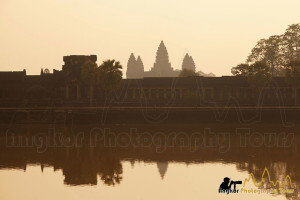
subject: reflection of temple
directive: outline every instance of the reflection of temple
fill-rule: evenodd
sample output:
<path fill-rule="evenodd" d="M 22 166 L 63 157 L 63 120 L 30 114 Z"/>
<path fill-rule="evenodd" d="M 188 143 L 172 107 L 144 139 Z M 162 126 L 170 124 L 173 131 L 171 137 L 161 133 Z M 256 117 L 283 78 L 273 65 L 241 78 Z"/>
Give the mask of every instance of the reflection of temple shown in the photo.
<path fill-rule="evenodd" d="M 168 167 L 168 162 L 157 162 L 157 166 L 161 177 L 163 179 L 167 171 Z"/>
<path fill-rule="evenodd" d="M 283 148 L 273 147 L 256 147 L 252 146 L 242 147 L 239 142 L 241 139 L 234 134 L 231 138 L 230 148 L 228 152 L 224 153 L 220 153 L 219 146 L 202 148 L 196 151 L 191 151 L 190 147 L 186 147 L 179 144 L 170 147 L 161 152 L 157 153 L 155 147 L 137 147 L 131 146 L 119 148 L 118 147 L 108 148 L 103 147 L 101 143 L 95 147 L 89 148 L 86 141 L 82 147 L 49 147 L 44 153 L 38 153 L 36 148 L 7 148 L 4 140 L 0 140 L 0 169 L 8 169 L 15 168 L 26 170 L 27 164 L 40 164 L 42 170 L 44 166 L 53 166 L 54 170 L 62 170 L 63 174 L 65 178 L 64 183 L 68 185 L 80 185 L 84 184 L 93 185 L 98 184 L 99 180 L 107 185 L 121 184 L 123 171 L 122 162 L 127 161 L 133 165 L 137 161 L 156 163 L 158 171 L 157 175 L 163 179 L 166 175 L 168 168 L 168 163 L 172 162 L 177 163 L 193 163 L 197 164 L 206 163 L 226 163 L 235 164 L 238 170 L 249 172 L 254 174 L 255 178 L 259 180 L 266 166 L 269 169 L 272 180 L 278 180 L 282 182 L 286 175 L 290 175 L 295 186 L 296 193 L 292 195 L 299 195 L 300 180 L 299 167 L 300 169 L 299 157 L 300 153 L 299 144 L 300 140 L 299 135 L 295 135 L 294 141 L 291 146 Z M 16 133 L 20 136 L 32 136 L 29 134 L 42 133 L 48 133 L 49 125 L 45 124 L 35 124 L 23 125 L 21 124 L 10 127 L 10 131 Z M 257 124 L 251 128 L 255 131 L 279 132 L 292 130 L 297 133 L 300 131 L 297 126 L 291 129 L 285 128 L 277 124 L 273 124 L 267 125 L 263 124 L 259 126 Z M 163 130 L 167 133 L 173 132 L 179 127 L 160 125 L 162 126 L 147 126 L 143 125 L 138 130 L 154 133 Z M 241 124 L 225 124 L 222 126 L 217 126 L 211 131 L 218 132 L 232 132 Z M 180 127 L 188 134 L 201 130 L 202 125 L 194 126 L 181 124 Z M 77 124 L 74 128 L 76 133 L 81 132 L 89 133 L 93 125 Z M 111 131 L 116 134 L 127 132 L 128 125 L 126 128 L 119 126 L 111 126 Z M 69 129 L 61 125 L 57 125 L 58 132 L 63 132 L 69 136 L 73 136 Z M 1 134 L 4 134 L 6 130 L 6 125 L 0 126 Z M 271 187 L 267 183 L 264 187 Z"/>

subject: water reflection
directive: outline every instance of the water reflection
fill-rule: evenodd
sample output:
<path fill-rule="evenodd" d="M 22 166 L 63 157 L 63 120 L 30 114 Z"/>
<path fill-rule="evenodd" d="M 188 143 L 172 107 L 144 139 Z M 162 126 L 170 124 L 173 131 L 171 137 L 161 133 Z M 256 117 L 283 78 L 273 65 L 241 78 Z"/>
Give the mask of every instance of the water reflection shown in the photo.
<path fill-rule="evenodd" d="M 204 139 L 206 143 L 211 145 L 195 149 L 186 143 L 187 138 L 183 136 L 175 142 L 169 138 L 160 138 L 160 148 L 154 145 L 137 146 L 133 145 L 121 146 L 115 145 L 114 136 L 119 136 L 125 132 L 129 132 L 134 126 L 116 125 L 104 128 L 109 128 L 110 145 L 107 145 L 105 140 L 101 140 L 97 137 L 86 137 L 85 133 L 91 133 L 91 130 L 96 130 L 97 125 L 79 124 L 72 128 L 64 126 L 55 126 L 57 132 L 63 133 L 64 139 L 72 140 L 73 135 L 81 132 L 82 144 L 75 146 L 70 145 L 55 147 L 49 147 L 40 152 L 36 145 L 32 145 L 33 136 L 48 134 L 49 130 L 53 130 L 53 125 L 43 124 L 22 124 L 9 127 L 1 127 L 4 136 L 6 133 L 8 137 L 1 137 L 0 162 L 0 170 L 19 169 L 26 171 L 27 166 L 32 164 L 40 165 L 42 172 L 47 165 L 53 167 L 55 171 L 61 170 L 64 177 L 64 184 L 72 186 L 85 185 L 95 185 L 99 184 L 99 180 L 104 184 L 108 186 L 122 185 L 123 181 L 127 179 L 123 177 L 124 170 L 122 162 L 129 162 L 133 169 L 138 162 L 149 163 L 156 163 L 158 173 L 150 176 L 160 176 L 160 180 L 164 180 L 170 169 L 170 163 L 183 163 L 187 165 L 193 164 L 214 163 L 222 170 L 221 163 L 228 165 L 233 163 L 239 172 L 253 173 L 255 179 L 260 180 L 265 167 L 269 170 L 272 180 L 278 180 L 282 183 L 288 174 L 292 179 L 295 193 L 285 195 L 287 199 L 295 199 L 299 198 L 300 177 L 299 172 L 300 168 L 299 163 L 299 144 L 300 140 L 297 133 L 288 147 L 279 147 L 277 146 L 269 147 L 265 145 L 260 146 L 250 145 L 243 146 L 241 143 L 242 137 L 236 133 L 236 128 L 240 126 L 234 124 L 223 126 L 212 125 L 211 133 L 225 132 L 230 133 L 230 137 L 222 138 L 222 144 L 230 144 L 230 148 L 223 152 L 220 146 L 214 145 L 216 138 L 212 136 Z M 178 133 L 184 131 L 189 136 L 195 132 L 204 131 L 204 127 L 199 126 L 169 125 L 146 126 L 138 125 L 133 128 L 140 133 L 146 132 L 150 134 L 163 133 Z M 286 132 L 299 132 L 296 127 L 287 128 L 272 124 L 252 127 L 250 132 L 258 132 L 262 133 L 265 131 L 277 133 L 278 138 L 282 137 L 282 129 Z M 261 188 L 272 188 L 273 186 L 265 180 Z M 225 174 L 220 180 L 214 180 L 216 188 L 216 193 L 221 179 L 228 175 Z M 38 141 L 47 141 L 49 145 L 54 138 L 48 138 L 48 140 L 42 140 L 43 137 L 38 137 Z M 12 147 L 12 144 L 20 144 L 20 140 L 23 147 Z M 256 144 L 260 144 L 258 137 L 253 140 Z M 131 138 L 136 141 L 136 135 Z M 170 143 L 174 145 L 167 145 Z"/>

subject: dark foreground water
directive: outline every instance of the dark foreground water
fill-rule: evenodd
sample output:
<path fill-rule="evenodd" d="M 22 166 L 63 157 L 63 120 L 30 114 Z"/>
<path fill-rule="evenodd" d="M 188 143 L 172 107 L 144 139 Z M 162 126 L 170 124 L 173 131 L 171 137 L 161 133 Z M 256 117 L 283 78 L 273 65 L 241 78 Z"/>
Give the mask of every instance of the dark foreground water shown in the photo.
<path fill-rule="evenodd" d="M 0 200 L 67 199 L 128 199 L 133 200 L 150 199 L 189 199 L 193 200 L 208 199 L 258 199 L 262 200 L 279 199 L 300 199 L 299 189 L 300 185 L 300 149 L 299 128 L 294 124 L 258 124 L 246 125 L 223 123 L 190 125 L 186 124 L 170 124 L 158 125 L 154 124 L 138 125 L 57 124 L 1 124 L 0 173 Z M 235 191 L 233 183 L 229 194 L 219 192 L 219 188 L 225 177 L 237 182 Z"/>

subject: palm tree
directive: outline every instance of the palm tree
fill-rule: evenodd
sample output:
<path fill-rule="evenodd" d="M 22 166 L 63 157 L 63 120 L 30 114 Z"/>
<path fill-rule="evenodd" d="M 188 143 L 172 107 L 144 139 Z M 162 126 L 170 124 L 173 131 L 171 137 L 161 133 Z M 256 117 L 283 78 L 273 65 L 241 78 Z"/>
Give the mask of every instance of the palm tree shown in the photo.
<path fill-rule="evenodd" d="M 107 92 L 116 89 L 120 85 L 122 78 L 122 70 L 121 72 L 122 66 L 119 61 L 111 60 L 106 60 L 100 65 L 98 69 L 99 77 L 98 82 L 103 90 L 105 91 L 105 96 L 107 96 Z"/>
<path fill-rule="evenodd" d="M 97 73 L 98 71 L 98 67 L 96 63 L 90 60 L 87 60 L 83 65 L 81 69 L 80 80 L 81 78 L 82 82 L 89 85 L 89 93 L 90 105 L 92 105 L 94 89 L 94 85 L 96 85 L 99 77 L 98 78 L 99 74 Z"/>

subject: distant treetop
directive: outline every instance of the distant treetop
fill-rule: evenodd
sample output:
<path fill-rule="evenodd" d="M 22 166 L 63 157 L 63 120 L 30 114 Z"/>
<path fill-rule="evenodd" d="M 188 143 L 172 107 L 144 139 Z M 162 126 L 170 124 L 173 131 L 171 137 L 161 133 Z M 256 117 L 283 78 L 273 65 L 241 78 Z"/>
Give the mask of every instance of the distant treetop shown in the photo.
<path fill-rule="evenodd" d="M 280 35 L 273 35 L 266 39 L 262 39 L 258 41 L 254 48 L 252 49 L 250 54 L 247 59 L 245 64 L 241 64 L 233 68 L 232 67 L 232 71 L 233 75 L 246 75 L 253 72 L 250 71 L 254 69 L 251 68 L 255 63 L 260 62 L 265 63 L 266 67 L 271 76 L 285 76 L 286 72 L 286 68 L 292 61 L 300 59 L 300 24 L 291 24 L 286 30 L 284 34 Z"/>

